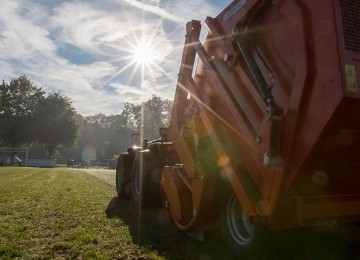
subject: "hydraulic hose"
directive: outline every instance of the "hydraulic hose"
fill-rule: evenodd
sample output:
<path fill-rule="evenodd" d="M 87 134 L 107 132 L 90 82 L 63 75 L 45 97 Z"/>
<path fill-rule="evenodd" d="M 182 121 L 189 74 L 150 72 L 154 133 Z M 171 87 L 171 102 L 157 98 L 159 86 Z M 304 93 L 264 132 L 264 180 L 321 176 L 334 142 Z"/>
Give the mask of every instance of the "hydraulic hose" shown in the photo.
<path fill-rule="evenodd" d="M 240 50 L 253 78 L 254 79 L 259 92 L 263 99 L 267 104 L 272 104 L 273 98 L 271 91 L 272 86 L 274 85 L 275 79 L 269 67 L 260 53 L 257 48 L 255 43 L 253 41 L 252 43 L 256 52 L 260 58 L 267 70 L 268 70 L 271 81 L 270 86 L 266 81 L 256 61 L 249 48 L 250 37 L 249 34 L 249 30 L 251 27 L 267 9 L 268 9 L 272 2 L 272 0 L 267 0 L 257 11 L 247 24 L 244 30 L 240 34 L 236 34 L 236 43 Z"/>

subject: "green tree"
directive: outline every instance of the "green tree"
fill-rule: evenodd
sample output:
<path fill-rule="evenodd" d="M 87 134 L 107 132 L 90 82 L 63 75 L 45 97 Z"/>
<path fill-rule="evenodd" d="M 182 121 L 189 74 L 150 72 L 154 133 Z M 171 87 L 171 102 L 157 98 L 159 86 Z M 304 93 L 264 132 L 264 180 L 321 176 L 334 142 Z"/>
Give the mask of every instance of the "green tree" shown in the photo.
<path fill-rule="evenodd" d="M 83 153 L 81 159 L 88 160 L 96 159 L 97 160 L 102 161 L 103 157 L 103 147 L 105 142 L 107 138 L 106 133 L 108 126 L 107 119 L 106 115 L 100 113 L 92 116 L 88 116 L 84 118 L 85 122 L 84 127 L 81 132 L 81 141 L 80 145 L 81 145 Z"/>
<path fill-rule="evenodd" d="M 126 103 L 123 110 L 122 115 L 127 118 L 127 127 L 133 129 L 136 131 L 143 131 L 143 136 L 150 139 L 154 139 L 159 137 L 159 128 L 168 126 L 171 112 L 172 102 L 168 100 L 165 100 L 160 97 L 153 95 L 152 98 L 146 101 L 139 105 L 137 105 Z"/>
<path fill-rule="evenodd" d="M 112 159 L 115 154 L 119 154 L 120 151 L 124 151 L 129 145 L 128 141 L 132 131 L 132 130 L 127 127 L 128 118 L 122 115 L 111 115 L 107 116 L 103 114 L 95 114 L 97 115 L 89 116 L 85 117 L 83 126 L 81 130 L 81 135 L 80 146 L 82 150 L 87 151 L 86 147 L 90 147 L 90 150 L 95 151 L 95 154 L 88 155 L 84 154 L 82 159 L 95 159 L 98 161 L 102 161 L 105 159 Z"/>
<path fill-rule="evenodd" d="M 84 117 L 77 114 L 77 120 L 80 127 L 80 136 L 77 147 L 73 148 L 60 148 L 62 158 L 66 163 L 66 159 L 72 158 L 79 162 L 80 159 L 87 160 L 91 160 L 96 159 L 98 163 L 108 159 L 112 159 L 114 155 L 118 155 L 129 147 L 131 143 L 131 134 L 136 131 L 140 131 L 141 125 L 143 123 L 145 132 L 143 136 L 151 140 L 159 137 L 158 130 L 161 126 L 168 126 L 169 122 L 169 118 L 172 102 L 153 96 L 152 98 L 144 102 L 140 105 L 126 103 L 121 114 L 111 115 L 98 114 Z"/>
<path fill-rule="evenodd" d="M 143 120 L 144 124 L 144 131 L 150 138 L 154 139 L 159 137 L 159 129 L 162 127 L 167 127 L 169 123 L 169 118 L 171 110 L 172 104 L 169 100 L 164 100 L 161 98 L 154 95 L 153 94 L 152 98 L 142 104 L 144 116 Z"/>
<path fill-rule="evenodd" d="M 43 144 L 50 159 L 55 154 L 60 146 L 71 147 L 75 145 L 78 135 L 79 127 L 77 123 L 77 115 L 75 110 L 72 106 L 72 103 L 70 99 L 62 95 L 58 92 L 50 94 L 45 98 L 41 100 L 35 112 L 36 130 L 36 139 L 39 143 Z"/>
<path fill-rule="evenodd" d="M 125 119 L 125 127 L 134 131 L 136 131 L 138 127 L 138 121 L 141 119 L 140 114 L 141 110 L 141 106 L 129 103 L 125 103 L 121 114 Z"/>
<path fill-rule="evenodd" d="M 8 85 L 4 80 L 0 86 L 0 143 L 6 146 L 12 147 L 16 147 L 29 144 L 34 140 L 34 135 L 33 128 L 34 116 L 33 112 L 44 97 L 44 92 L 41 88 L 34 86 L 32 82 L 24 75 L 16 79 L 12 79 Z"/>

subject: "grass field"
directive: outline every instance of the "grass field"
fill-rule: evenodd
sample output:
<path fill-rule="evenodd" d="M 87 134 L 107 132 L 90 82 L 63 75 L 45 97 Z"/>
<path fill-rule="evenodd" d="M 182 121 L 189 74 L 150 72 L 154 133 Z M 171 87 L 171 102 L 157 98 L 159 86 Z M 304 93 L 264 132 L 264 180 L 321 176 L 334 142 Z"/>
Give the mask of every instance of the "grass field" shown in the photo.
<path fill-rule="evenodd" d="M 0 259 L 157 259 L 235 259 L 218 236 L 213 234 L 206 242 L 201 243 L 177 231 L 169 219 L 168 214 L 161 209 L 138 211 L 130 201 L 118 199 L 115 192 L 114 181 L 114 171 L 98 170 L 89 170 L 58 168 L 53 169 L 1 167 L 0 172 Z M 359 247 L 350 244 L 337 236 L 330 236 L 326 233 L 296 231 L 289 233 L 277 232 L 267 246 L 271 249 L 265 259 L 360 259 Z"/>
<path fill-rule="evenodd" d="M 167 214 L 160 210 L 148 210 L 137 215 L 137 210 L 129 201 L 117 199 L 114 187 L 102 180 L 80 170 L 69 170 L 65 168 L 46 169 L 36 168 L 20 168 L 2 167 L 0 171 L 0 259 L 22 258 L 27 259 L 154 259 L 229 259 L 230 255 L 224 250 L 222 245 L 214 241 L 209 244 L 200 243 L 182 234 L 178 233 L 169 221 Z"/>

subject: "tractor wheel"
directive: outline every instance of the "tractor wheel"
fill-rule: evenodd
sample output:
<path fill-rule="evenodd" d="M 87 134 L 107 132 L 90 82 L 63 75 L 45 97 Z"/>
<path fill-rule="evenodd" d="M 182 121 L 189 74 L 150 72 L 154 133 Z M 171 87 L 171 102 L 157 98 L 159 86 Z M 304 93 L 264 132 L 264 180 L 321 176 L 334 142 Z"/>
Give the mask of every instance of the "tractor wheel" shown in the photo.
<path fill-rule="evenodd" d="M 150 204 L 153 208 L 157 208 L 161 207 L 161 195 L 160 186 L 161 174 L 162 168 L 153 168 L 147 173 L 149 173 L 146 182 L 146 186 L 147 190 L 146 193 L 149 206 Z"/>
<path fill-rule="evenodd" d="M 267 252 L 267 246 L 266 242 L 268 235 L 267 231 L 252 225 L 248 220 L 235 194 L 230 187 L 224 195 L 223 202 L 224 204 L 220 213 L 220 229 L 224 239 L 227 244 L 233 252 L 235 254 L 239 257 L 247 259 L 265 259 Z"/>
<path fill-rule="evenodd" d="M 129 198 L 130 193 L 127 188 L 128 184 L 130 180 L 129 172 L 128 168 L 125 167 L 124 164 L 123 158 L 119 156 L 116 171 L 116 187 L 117 193 L 119 198 Z"/>
<path fill-rule="evenodd" d="M 134 164 L 132 170 L 132 195 L 133 201 L 137 204 L 142 208 L 151 207 L 155 207 L 160 206 L 161 201 L 160 196 L 160 180 L 157 176 L 157 168 L 152 167 L 149 158 L 145 158 L 149 154 L 138 153 L 135 158 Z"/>

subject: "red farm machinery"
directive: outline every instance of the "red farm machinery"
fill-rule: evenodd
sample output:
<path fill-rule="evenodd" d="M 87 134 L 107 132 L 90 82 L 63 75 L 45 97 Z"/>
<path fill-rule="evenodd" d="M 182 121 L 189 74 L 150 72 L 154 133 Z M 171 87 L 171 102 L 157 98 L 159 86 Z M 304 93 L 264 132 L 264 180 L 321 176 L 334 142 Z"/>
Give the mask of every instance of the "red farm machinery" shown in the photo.
<path fill-rule="evenodd" d="M 219 219 L 224 238 L 239 254 L 245 254 L 255 248 L 256 241 L 265 234 L 264 230 L 323 225 L 336 222 L 358 222 L 360 217 L 360 91 L 358 82 L 360 78 L 360 0 L 325 0 L 321 1 L 305 0 L 235 0 L 215 18 L 205 18 L 208 34 L 203 44 L 199 41 L 201 24 L 193 20 L 187 24 L 185 42 L 170 124 L 167 129 L 161 129 L 162 138 L 121 155 L 117 172 L 119 194 L 132 196 L 136 202 L 146 205 L 162 204 L 170 213 L 174 223 L 179 230 L 189 232 L 198 229 L 206 229 L 215 219 Z"/>

